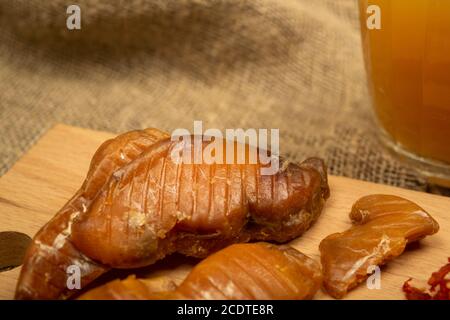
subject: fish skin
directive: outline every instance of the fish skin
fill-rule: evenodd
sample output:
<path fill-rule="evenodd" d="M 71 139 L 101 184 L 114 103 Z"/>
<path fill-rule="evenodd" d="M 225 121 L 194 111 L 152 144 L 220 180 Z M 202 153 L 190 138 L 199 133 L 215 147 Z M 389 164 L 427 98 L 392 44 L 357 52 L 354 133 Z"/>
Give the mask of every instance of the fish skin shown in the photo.
<path fill-rule="evenodd" d="M 155 144 L 142 153 L 137 159 L 115 172 L 94 201 L 88 212 L 75 220 L 72 229 L 72 241 L 81 251 L 94 260 L 114 268 L 135 268 L 149 265 L 172 253 L 178 252 L 186 255 L 203 258 L 215 251 L 233 243 L 253 240 L 286 242 L 299 236 L 309 228 L 319 215 L 329 192 L 326 180 L 326 169 L 322 160 L 313 158 L 300 164 L 286 163 L 281 159 L 281 169 L 274 175 L 262 175 L 260 170 L 264 165 L 259 162 L 255 164 L 201 164 L 175 163 L 170 157 L 173 150 L 177 149 L 179 142 L 166 139 Z M 202 143 L 204 149 L 208 143 Z"/>
<path fill-rule="evenodd" d="M 138 279 L 133 275 L 124 280 L 115 280 L 99 287 L 93 289 L 78 297 L 83 300 L 125 300 L 129 299 L 144 300 L 168 299 L 207 300 L 305 300 L 312 299 L 321 286 L 322 275 L 319 263 L 293 248 L 286 245 L 275 245 L 262 242 L 257 243 L 234 244 L 211 255 L 196 265 L 178 287 L 168 288 L 167 280 L 153 279 Z"/>
<path fill-rule="evenodd" d="M 368 276 L 367 271 L 369 266 L 380 266 L 395 258 L 403 253 L 407 244 L 421 239 L 426 236 L 435 234 L 439 229 L 438 223 L 422 208 L 415 203 L 406 199 L 392 195 L 375 194 L 363 197 L 353 205 L 350 215 L 353 226 L 344 232 L 331 234 L 321 241 L 319 247 L 321 254 L 321 260 L 324 276 L 324 287 L 330 295 L 336 298 L 342 298 L 352 289 L 362 282 L 366 280 Z"/>
<path fill-rule="evenodd" d="M 40 229 L 34 237 L 26 253 L 16 288 L 15 299 L 58 299 L 68 297 L 75 292 L 67 288 L 66 283 L 67 277 L 66 268 L 71 265 L 79 265 L 82 272 L 81 285 L 84 287 L 109 269 L 109 267 L 98 263 L 89 258 L 77 249 L 70 240 L 71 225 L 75 216 L 80 215 L 89 208 L 90 204 L 101 188 L 108 180 L 112 173 L 138 156 L 144 150 L 159 140 L 167 138 L 168 134 L 156 129 L 147 129 L 140 131 L 131 131 L 104 142 L 93 156 L 87 176 L 82 186 L 76 193 L 50 221 Z"/>
<path fill-rule="evenodd" d="M 68 290 L 66 284 L 67 276 L 66 269 L 69 265 L 78 264 L 82 272 L 81 284 L 82 288 L 110 269 L 112 265 L 96 259 L 80 248 L 73 235 L 74 226 L 79 225 L 79 221 L 86 221 L 86 217 L 93 211 L 92 206 L 98 202 L 102 192 L 112 179 L 117 179 L 122 169 L 133 163 L 157 143 L 167 139 L 170 135 L 156 129 L 145 129 L 147 130 L 129 132 L 107 141 L 98 149 L 93 158 L 85 181 L 80 189 L 68 202 L 36 235 L 26 254 L 16 289 L 15 299 L 60 299 L 69 297 L 78 291 Z M 314 214 L 304 215 L 309 218 L 301 225 L 294 225 L 284 228 L 287 234 L 277 234 L 284 229 L 279 226 L 270 225 L 270 219 L 261 214 L 260 218 L 268 224 L 250 228 L 234 237 L 205 233 L 203 229 L 208 228 L 209 223 L 198 224 L 201 234 L 186 231 L 178 232 L 176 238 L 170 233 L 164 236 L 176 240 L 162 242 L 163 254 L 156 254 L 146 261 L 133 261 L 132 265 L 144 265 L 149 264 L 176 250 L 185 255 L 203 257 L 229 244 L 248 241 L 252 238 L 262 240 L 273 238 L 273 240 L 282 242 L 304 232 L 317 217 L 329 192 L 326 177 L 326 168 L 321 159 L 310 159 L 300 165 L 308 183 L 312 183 L 319 192 L 312 194 L 304 192 L 303 197 L 307 200 L 303 205 Z M 169 216 L 162 220 L 164 231 L 173 224 L 174 218 Z M 140 250 L 147 253 L 149 249 L 142 241 Z M 139 216 L 133 221 L 135 226 L 139 226 L 142 221 Z M 236 235 L 236 231 L 231 227 L 231 234 Z M 217 220 L 214 225 L 220 225 L 220 220 Z M 188 228 L 193 226 L 188 223 L 184 226 Z M 254 200 L 258 198 L 254 190 Z M 253 196 L 249 190 L 248 197 Z M 126 263 L 126 268 L 131 264 Z M 205 223 L 205 219 L 199 219 Z"/>

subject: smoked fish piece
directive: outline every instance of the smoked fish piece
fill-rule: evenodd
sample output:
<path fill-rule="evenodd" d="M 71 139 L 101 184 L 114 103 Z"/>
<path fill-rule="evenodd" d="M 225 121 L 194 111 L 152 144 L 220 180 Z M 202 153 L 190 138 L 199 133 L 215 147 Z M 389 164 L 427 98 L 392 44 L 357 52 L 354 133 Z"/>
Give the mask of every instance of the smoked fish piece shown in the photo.
<path fill-rule="evenodd" d="M 232 161 L 226 164 L 195 163 L 193 143 L 189 150 L 179 145 L 183 142 L 166 139 L 151 146 L 133 161 L 114 172 L 92 203 L 87 212 L 73 221 L 71 240 L 78 249 L 93 260 L 113 268 L 135 268 L 149 265 L 175 252 L 194 257 L 203 258 L 216 251 L 231 244 L 250 240 L 286 242 L 303 234 L 318 217 L 329 194 L 326 169 L 322 160 L 315 158 L 309 159 L 300 164 L 290 163 L 280 158 L 280 171 L 271 175 L 263 175 L 261 169 L 269 166 L 258 161 L 253 164 L 247 161 L 242 164 Z M 178 149 L 184 157 L 184 151 L 191 155 L 190 161 L 174 161 L 172 156 Z M 202 143 L 203 152 L 208 143 Z M 247 146 L 246 153 L 251 148 Z"/>
<path fill-rule="evenodd" d="M 81 296 L 80 299 L 179 299 L 202 300 L 251 300 L 292 299 L 301 300 L 312 299 L 321 286 L 322 277 L 320 264 L 291 247 L 284 245 L 279 246 L 262 242 L 257 243 L 234 244 L 213 254 L 195 266 L 182 283 L 174 290 L 158 292 L 156 288 L 148 284 L 147 279 L 137 279 L 132 276 L 122 281 L 117 280 L 88 292 Z"/>
<path fill-rule="evenodd" d="M 97 263 L 85 255 L 74 246 L 70 239 L 72 222 L 75 218 L 89 210 L 91 203 L 106 182 L 115 171 L 134 159 L 150 146 L 159 140 L 167 138 L 169 135 L 156 129 L 148 129 L 140 131 L 132 131 L 121 135 L 102 144 L 93 156 L 87 176 L 82 186 L 76 193 L 48 223 L 38 231 L 26 253 L 17 285 L 15 299 L 58 299 L 70 296 L 75 291 L 67 289 L 67 268 L 71 265 L 76 265 L 80 267 L 81 275 L 81 283 L 83 287 L 108 270 L 108 266 Z"/>
<path fill-rule="evenodd" d="M 26 255 L 17 286 L 15 299 L 51 299 L 66 298 L 79 291 L 67 289 L 68 267 L 74 265 L 80 268 L 82 289 L 110 268 L 127 268 L 148 265 L 170 253 L 176 252 L 197 257 L 203 257 L 232 243 L 253 240 L 269 240 L 284 242 L 301 235 L 318 217 L 325 201 L 329 195 L 326 168 L 322 160 L 313 157 L 298 165 L 281 160 L 281 170 L 273 176 L 261 176 L 259 169 L 264 165 L 228 165 L 178 164 L 168 159 L 168 151 L 176 145 L 167 134 L 156 129 L 128 132 L 106 142 L 99 148 L 93 158 L 84 184 L 69 202 L 36 235 Z"/>
<path fill-rule="evenodd" d="M 92 289 L 81 295 L 76 299 L 81 300 L 147 300 L 151 298 L 154 293 L 170 292 L 176 289 L 175 283 L 169 278 L 163 276 L 145 279 L 137 279 L 135 275 L 131 275 L 123 280 L 117 279 Z"/>
<path fill-rule="evenodd" d="M 320 242 L 321 261 L 324 277 L 324 287 L 330 295 L 336 298 L 342 298 L 352 289 L 367 279 L 369 267 L 382 265 L 400 255 L 404 252 L 406 245 L 438 232 L 440 226 L 427 212 L 415 203 L 403 198 L 392 195 L 369 195 L 360 199 L 353 205 L 350 215 L 353 226 L 346 231 L 330 235 Z"/>

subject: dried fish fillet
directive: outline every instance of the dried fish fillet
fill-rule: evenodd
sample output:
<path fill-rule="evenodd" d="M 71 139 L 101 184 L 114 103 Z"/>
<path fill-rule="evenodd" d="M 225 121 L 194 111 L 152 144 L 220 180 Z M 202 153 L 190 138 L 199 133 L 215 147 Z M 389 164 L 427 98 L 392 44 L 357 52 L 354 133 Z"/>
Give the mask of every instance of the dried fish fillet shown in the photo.
<path fill-rule="evenodd" d="M 77 248 L 92 259 L 114 268 L 133 268 L 149 265 L 171 253 L 178 252 L 185 255 L 203 258 L 215 251 L 233 243 L 254 240 L 285 242 L 301 235 L 317 218 L 329 193 L 326 181 L 326 170 L 322 160 L 312 158 L 300 164 L 280 162 L 282 169 L 273 175 L 261 175 L 261 168 L 267 166 L 260 163 L 228 164 L 194 164 L 194 159 L 177 163 L 170 158 L 174 150 L 179 150 L 179 142 L 167 139 L 150 147 L 134 161 L 115 172 L 96 198 L 87 212 L 73 222 L 71 239 Z M 189 152 L 193 158 L 194 149 Z"/>
<path fill-rule="evenodd" d="M 382 265 L 403 253 L 407 244 L 421 239 L 428 235 L 436 233 L 439 229 L 438 223 L 423 209 L 413 202 L 397 196 L 389 195 L 370 195 L 362 198 L 353 205 L 350 218 L 354 225 L 345 232 L 332 234 L 325 238 L 320 244 L 321 259 L 324 276 L 324 286 L 330 295 L 336 298 L 342 298 L 352 289 L 367 278 L 369 267 Z"/>
<path fill-rule="evenodd" d="M 74 265 L 80 267 L 82 288 L 111 268 L 129 268 L 148 265 L 174 252 L 197 257 L 203 257 L 232 243 L 259 240 L 285 242 L 302 234 L 317 218 L 329 194 L 326 169 L 322 159 L 311 158 L 300 164 L 281 161 L 282 170 L 271 176 L 260 175 L 261 164 L 179 164 L 171 160 L 169 155 L 177 143 L 170 140 L 169 135 L 154 128 L 142 131 L 130 132 L 104 143 L 93 157 L 87 178 L 79 191 L 35 237 L 26 257 L 16 290 L 16 299 L 48 299 L 65 298 L 76 292 L 67 288 L 67 267 Z"/>
<path fill-rule="evenodd" d="M 108 270 L 110 268 L 94 261 L 75 248 L 70 240 L 72 222 L 74 218 L 88 210 L 93 199 L 116 170 L 133 160 L 150 146 L 159 140 L 169 137 L 169 135 L 156 129 L 148 129 L 140 131 L 132 131 L 121 135 L 102 144 L 93 156 L 87 176 L 82 186 L 60 211 L 34 236 L 32 243 L 27 251 L 18 281 L 15 295 L 15 299 L 55 299 L 67 297 L 74 292 L 67 288 L 67 268 L 71 265 L 78 265 L 82 273 L 81 283 L 83 287 Z"/>
<path fill-rule="evenodd" d="M 176 289 L 175 283 L 169 278 L 164 276 L 145 279 L 137 279 L 135 275 L 129 275 L 125 280 L 116 279 L 98 287 L 92 289 L 78 297 L 79 300 L 147 300 L 151 298 L 153 294 L 163 292 L 169 292 Z"/>
<path fill-rule="evenodd" d="M 265 243 L 255 243 L 251 244 L 235 244 L 217 252 L 199 263 L 189 274 L 179 287 L 174 290 L 159 292 L 145 280 L 140 280 L 130 277 L 122 281 L 117 280 L 112 283 L 96 288 L 80 297 L 82 299 L 174 299 L 211 300 L 224 299 L 229 300 L 236 299 L 243 300 L 296 299 L 300 300 L 311 299 L 320 288 L 322 277 L 319 264 L 310 258 L 296 250 L 286 245 L 278 246 Z"/>

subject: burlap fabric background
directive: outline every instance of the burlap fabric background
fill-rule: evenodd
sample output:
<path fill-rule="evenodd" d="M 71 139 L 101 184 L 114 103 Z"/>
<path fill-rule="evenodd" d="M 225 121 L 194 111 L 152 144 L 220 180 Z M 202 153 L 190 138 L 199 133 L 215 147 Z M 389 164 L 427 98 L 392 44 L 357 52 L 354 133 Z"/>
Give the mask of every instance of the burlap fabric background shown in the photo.
<path fill-rule="evenodd" d="M 228 128 L 280 128 L 281 152 L 297 160 L 313 155 L 324 156 L 332 173 L 345 176 L 415 189 L 427 189 L 426 183 L 413 170 L 402 165 L 385 152 L 375 137 L 365 83 L 356 0 L 312 0 L 210 1 L 80 0 L 76 1 L 0 0 L 0 173 L 4 173 L 44 132 L 58 122 L 96 129 L 120 132 L 136 128 L 155 127 L 170 131 L 176 128 L 192 128 L 193 120 L 203 120 L 205 127 Z M 74 2 L 82 8 L 82 31 L 70 32 L 65 27 L 66 7 Z"/>

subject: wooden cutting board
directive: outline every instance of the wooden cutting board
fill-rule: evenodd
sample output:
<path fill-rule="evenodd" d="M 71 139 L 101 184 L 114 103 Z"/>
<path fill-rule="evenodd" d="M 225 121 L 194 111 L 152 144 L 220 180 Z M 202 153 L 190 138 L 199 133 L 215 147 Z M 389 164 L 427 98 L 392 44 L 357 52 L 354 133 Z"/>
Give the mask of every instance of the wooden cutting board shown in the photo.
<path fill-rule="evenodd" d="M 9 172 L 0 178 L 0 231 L 17 231 L 33 236 L 77 190 L 82 183 L 92 155 L 101 143 L 115 135 L 108 133 L 89 130 L 63 125 L 57 125 L 42 137 L 35 146 L 16 163 Z M 425 282 L 433 271 L 445 264 L 450 253 L 450 198 L 443 197 L 340 177 L 330 176 L 331 196 L 319 220 L 304 236 L 292 242 L 293 246 L 314 258 L 319 260 L 318 249 L 319 242 L 327 235 L 347 229 L 350 225 L 348 213 L 353 203 L 361 196 L 374 193 L 396 194 L 411 199 L 426 209 L 439 222 L 441 229 L 438 234 L 423 240 L 420 245 L 408 250 L 401 256 L 381 269 L 381 290 L 369 290 L 364 283 L 346 297 L 352 299 L 403 299 L 401 288 L 404 281 L 411 277 Z M 177 262 L 169 258 L 146 271 L 147 276 L 162 274 L 174 278 L 175 282 L 180 282 L 194 263 Z M 12 299 L 20 267 L 0 273 L 0 299 Z M 315 298 L 330 298 L 321 291 Z"/>

